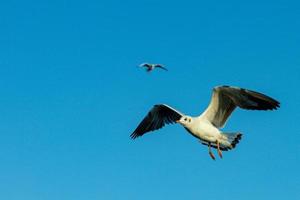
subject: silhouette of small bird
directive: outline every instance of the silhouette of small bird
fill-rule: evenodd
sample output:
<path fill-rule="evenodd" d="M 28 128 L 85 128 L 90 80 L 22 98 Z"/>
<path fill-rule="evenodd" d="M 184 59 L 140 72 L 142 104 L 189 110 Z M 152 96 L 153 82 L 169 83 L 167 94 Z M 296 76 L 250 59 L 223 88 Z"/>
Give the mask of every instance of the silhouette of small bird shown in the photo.
<path fill-rule="evenodd" d="M 166 71 L 168 71 L 163 65 L 159 64 L 153 64 L 147 63 L 143 63 L 138 66 L 143 67 L 145 67 L 147 72 L 151 72 L 152 71 L 156 68 L 160 68 Z"/>

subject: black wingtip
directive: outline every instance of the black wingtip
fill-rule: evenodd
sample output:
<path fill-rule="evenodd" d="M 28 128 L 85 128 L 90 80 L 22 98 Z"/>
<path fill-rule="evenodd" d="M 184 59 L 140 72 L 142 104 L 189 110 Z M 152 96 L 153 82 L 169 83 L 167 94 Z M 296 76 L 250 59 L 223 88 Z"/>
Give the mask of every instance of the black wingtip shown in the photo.
<path fill-rule="evenodd" d="M 248 92 L 249 96 L 247 97 L 258 104 L 254 109 L 261 110 L 278 110 L 276 109 L 280 108 L 280 102 L 271 97 L 261 93 L 245 89 L 241 88 L 242 92 L 247 94 Z"/>
<path fill-rule="evenodd" d="M 271 110 L 276 110 L 280 108 L 280 102 L 276 101 L 276 103 L 273 109 Z"/>
<path fill-rule="evenodd" d="M 130 137 L 132 140 L 135 140 L 138 136 L 135 132 L 131 134 Z"/>
<path fill-rule="evenodd" d="M 268 108 L 266 109 L 269 110 L 276 110 L 280 108 L 280 102 L 274 99 L 272 99 L 272 101 L 270 103 Z"/>

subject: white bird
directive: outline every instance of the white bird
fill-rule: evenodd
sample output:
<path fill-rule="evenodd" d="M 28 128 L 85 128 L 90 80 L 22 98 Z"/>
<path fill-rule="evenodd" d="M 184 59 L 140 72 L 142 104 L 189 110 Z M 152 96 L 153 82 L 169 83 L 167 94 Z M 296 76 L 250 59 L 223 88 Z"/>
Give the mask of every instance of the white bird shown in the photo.
<path fill-rule="evenodd" d="M 159 64 L 153 64 L 147 63 L 143 63 L 138 66 L 147 68 L 146 71 L 149 72 L 153 71 L 155 68 L 160 68 L 166 71 L 168 71 L 163 65 Z"/>
<path fill-rule="evenodd" d="M 180 123 L 190 134 L 199 139 L 202 144 L 207 145 L 209 154 L 214 161 L 215 157 L 211 151 L 211 147 L 216 148 L 221 159 L 222 157 L 222 151 L 230 150 L 234 148 L 241 138 L 242 134 L 238 132 L 223 132 L 219 129 L 223 127 L 227 120 L 236 107 L 239 107 L 243 109 L 254 110 L 275 110 L 280 107 L 280 103 L 274 99 L 263 94 L 253 91 L 241 88 L 228 86 L 221 86 L 213 88 L 213 91 L 211 101 L 208 107 L 200 116 L 192 117 L 184 114 L 165 104 L 159 104 L 154 106 L 145 117 L 131 135 L 131 138 L 134 139 L 145 134 L 145 133 L 162 128 L 165 124 Z"/>

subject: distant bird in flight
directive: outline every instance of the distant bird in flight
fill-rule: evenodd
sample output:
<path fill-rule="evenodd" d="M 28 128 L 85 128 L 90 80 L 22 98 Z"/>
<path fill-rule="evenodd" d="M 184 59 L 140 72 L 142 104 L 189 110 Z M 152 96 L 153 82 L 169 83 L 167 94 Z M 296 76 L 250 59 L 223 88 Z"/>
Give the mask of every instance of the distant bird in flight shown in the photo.
<path fill-rule="evenodd" d="M 239 142 L 242 136 L 242 134 L 238 132 L 223 132 L 219 129 L 223 127 L 227 120 L 236 107 L 249 110 L 275 110 L 280 107 L 280 103 L 274 99 L 263 94 L 253 91 L 241 88 L 229 86 L 220 86 L 213 89 L 212 96 L 210 103 L 206 110 L 199 116 L 193 117 L 186 115 L 165 104 L 159 104 L 154 106 L 140 123 L 131 135 L 131 138 L 134 139 L 143 135 L 148 132 L 160 129 L 166 124 L 179 123 L 193 136 L 200 140 L 201 143 L 208 146 L 208 153 L 214 161 L 215 157 L 211 150 L 211 147 L 216 148 L 219 156 L 222 158 L 222 151 L 232 150 Z"/>
<path fill-rule="evenodd" d="M 151 72 L 152 71 L 156 68 L 160 68 L 166 71 L 168 71 L 163 65 L 159 64 L 153 64 L 147 63 L 143 63 L 138 66 L 143 67 L 145 67 L 147 72 Z"/>

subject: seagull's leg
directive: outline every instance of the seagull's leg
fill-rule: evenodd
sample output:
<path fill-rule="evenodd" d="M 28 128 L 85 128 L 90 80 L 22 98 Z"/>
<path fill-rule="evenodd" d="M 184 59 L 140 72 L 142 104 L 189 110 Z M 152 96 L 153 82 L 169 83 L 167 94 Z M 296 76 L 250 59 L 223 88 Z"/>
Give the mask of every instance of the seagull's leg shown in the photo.
<path fill-rule="evenodd" d="M 218 140 L 217 140 L 216 144 L 217 142 L 217 149 L 219 157 L 222 158 L 222 151 L 220 149 L 220 144 Z"/>
<path fill-rule="evenodd" d="M 208 146 L 209 150 L 209 154 L 214 161 L 215 159 L 215 157 L 211 150 L 211 143 L 209 143 Z"/>

